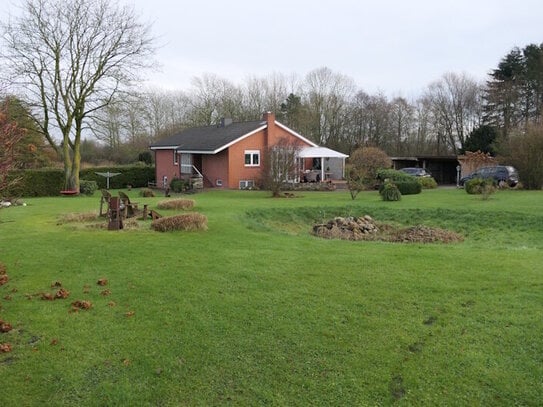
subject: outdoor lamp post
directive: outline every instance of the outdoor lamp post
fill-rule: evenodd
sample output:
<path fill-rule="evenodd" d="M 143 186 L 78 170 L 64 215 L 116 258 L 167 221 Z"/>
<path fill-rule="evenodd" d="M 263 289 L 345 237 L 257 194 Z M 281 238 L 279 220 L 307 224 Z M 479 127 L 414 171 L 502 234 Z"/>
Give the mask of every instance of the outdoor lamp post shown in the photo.
<path fill-rule="evenodd" d="M 457 175 L 456 180 L 456 184 L 457 188 L 460 187 L 460 176 L 461 166 L 459 165 L 457 166 L 456 167 Z"/>

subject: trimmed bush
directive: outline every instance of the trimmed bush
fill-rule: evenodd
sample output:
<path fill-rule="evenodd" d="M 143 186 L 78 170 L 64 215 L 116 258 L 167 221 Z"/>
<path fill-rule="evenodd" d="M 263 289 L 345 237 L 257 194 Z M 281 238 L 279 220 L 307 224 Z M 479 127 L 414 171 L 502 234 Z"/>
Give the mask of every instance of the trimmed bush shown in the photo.
<path fill-rule="evenodd" d="M 438 187 L 437 183 L 433 177 L 419 177 L 417 180 L 420 185 L 421 185 L 422 189 L 434 189 Z"/>
<path fill-rule="evenodd" d="M 161 201 L 157 203 L 157 208 L 160 209 L 165 209 L 184 210 L 188 210 L 193 208 L 195 202 L 193 200 L 187 199 L 175 199 L 173 200 L 167 200 Z"/>
<path fill-rule="evenodd" d="M 382 182 L 379 186 L 379 191 L 382 191 L 387 181 L 394 183 L 397 187 L 402 195 L 418 194 L 422 191 L 422 187 L 419 182 L 418 178 L 398 170 L 390 169 L 380 169 L 377 174 L 377 179 Z"/>
<path fill-rule="evenodd" d="M 180 193 L 185 191 L 189 189 L 190 183 L 182 179 L 174 178 L 170 183 L 170 190 L 176 193 Z"/>
<path fill-rule="evenodd" d="M 419 183 L 417 179 L 413 179 L 415 180 L 403 181 L 395 181 L 394 183 L 397 187 L 403 196 L 404 195 L 408 195 L 417 194 L 421 193 L 422 189 L 422 187 L 420 183 Z"/>
<path fill-rule="evenodd" d="M 151 225 L 151 228 L 156 231 L 163 232 L 183 230 L 184 231 L 207 230 L 207 217 L 201 214 L 195 212 L 191 213 L 167 217 L 163 217 L 153 221 Z"/>
<path fill-rule="evenodd" d="M 483 195 L 483 199 L 488 199 L 490 195 L 496 192 L 496 187 L 493 180 L 491 179 L 473 178 L 465 183 L 465 189 L 468 194 L 478 194 Z"/>
<path fill-rule="evenodd" d="M 405 182 L 416 180 L 417 178 L 404 172 L 392 169 L 382 169 L 377 172 L 377 179 L 383 182 L 387 180 L 394 181 L 394 182 L 398 181 Z"/>
<path fill-rule="evenodd" d="M 401 200 L 402 195 L 396 184 L 395 184 L 391 182 L 385 182 L 385 183 L 380 191 L 380 194 L 382 198 L 382 200 L 387 201 L 397 201 Z"/>
<path fill-rule="evenodd" d="M 95 181 L 81 180 L 80 181 L 80 192 L 85 195 L 90 196 L 92 196 L 98 189 L 98 185 Z"/>
<path fill-rule="evenodd" d="M 379 188 L 379 192 L 381 193 L 387 184 L 394 184 L 402 195 L 407 195 L 418 194 L 422 192 L 422 188 L 418 181 L 412 176 L 413 180 L 405 181 L 395 181 L 393 182 L 389 181 L 381 184 Z"/>

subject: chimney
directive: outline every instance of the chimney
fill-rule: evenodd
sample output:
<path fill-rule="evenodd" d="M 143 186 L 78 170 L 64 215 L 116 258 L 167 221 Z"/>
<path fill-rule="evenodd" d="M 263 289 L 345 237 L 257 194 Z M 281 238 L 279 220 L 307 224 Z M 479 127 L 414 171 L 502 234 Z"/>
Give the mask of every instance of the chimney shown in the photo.
<path fill-rule="evenodd" d="M 273 125 L 275 121 L 275 114 L 269 111 L 264 113 L 263 114 L 263 118 L 262 120 L 267 122 L 268 128 L 271 128 Z"/>
<path fill-rule="evenodd" d="M 267 125 L 264 142 L 266 147 L 270 146 L 274 143 L 275 123 L 275 114 L 269 111 L 263 114 L 263 121 L 265 121 Z"/>
<path fill-rule="evenodd" d="M 221 118 L 220 121 L 220 123 L 218 127 L 226 127 L 232 124 L 233 122 L 234 121 L 230 118 Z"/>

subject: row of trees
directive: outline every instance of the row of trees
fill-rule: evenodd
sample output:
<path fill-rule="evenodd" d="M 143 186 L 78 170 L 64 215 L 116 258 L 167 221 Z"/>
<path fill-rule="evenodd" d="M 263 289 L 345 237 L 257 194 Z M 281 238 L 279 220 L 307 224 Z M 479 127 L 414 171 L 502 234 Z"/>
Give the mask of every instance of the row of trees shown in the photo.
<path fill-rule="evenodd" d="M 186 91 L 140 90 L 141 75 L 152 63 L 154 40 L 150 34 L 150 26 L 139 22 L 133 8 L 118 6 L 106 0 L 24 0 L 22 15 L 3 25 L 2 70 L 6 93 L 16 94 L 30 113 L 34 129 L 63 160 L 67 189 L 77 188 L 81 158 L 104 155 L 117 161 L 147 149 L 149 143 L 188 127 L 212 125 L 227 116 L 235 121 L 258 120 L 264 111 L 274 111 L 280 121 L 319 144 L 350 153 L 360 146 L 377 146 L 390 155 L 431 154 L 456 154 L 476 146 L 484 150 L 494 148 L 499 137 L 504 145 L 512 137 L 540 125 L 543 96 L 543 45 L 529 45 L 523 49 L 514 49 L 501 60 L 484 85 L 465 74 L 447 73 L 424 89 L 418 98 L 410 100 L 400 96 L 390 98 L 382 94 L 371 95 L 358 88 L 352 78 L 323 67 L 314 70 L 302 77 L 277 73 L 264 77 L 250 77 L 239 85 L 213 74 L 207 74 L 194 78 L 191 89 Z"/>
<path fill-rule="evenodd" d="M 392 155 L 413 154 L 438 154 L 455 153 L 461 150 L 469 133 L 482 123 L 482 87 L 466 75 L 447 74 L 427 88 L 421 97 L 413 102 L 401 96 L 389 98 L 383 94 L 371 95 L 357 88 L 353 79 L 324 67 L 312 71 L 303 77 L 289 76 L 277 73 L 261 78 L 253 77 L 238 85 L 216 75 L 208 73 L 193 79 L 191 90 L 183 91 L 150 90 L 112 103 L 95 118 L 93 129 L 96 139 L 114 148 L 123 143 L 149 142 L 174 133 L 186 127 L 214 125 L 224 116 L 237 121 L 258 120 L 264 111 L 275 111 L 278 120 L 316 142 L 348 153 L 360 146 L 369 144 L 379 146 Z"/>
<path fill-rule="evenodd" d="M 239 121 L 258 119 L 264 111 L 274 111 L 280 121 L 316 142 L 349 153 L 360 146 L 371 145 L 380 147 L 390 155 L 433 154 L 458 154 L 468 150 L 481 150 L 495 154 L 499 135 L 505 140 L 514 133 L 525 132 L 528 127 L 540 123 L 543 103 L 543 44 L 538 46 L 531 44 L 522 49 L 515 48 L 503 58 L 486 83 L 480 83 L 465 74 L 447 73 L 427 86 L 418 98 L 411 100 L 401 96 L 389 97 L 383 94 L 369 94 L 357 87 L 352 78 L 335 72 L 325 67 L 313 70 L 303 77 L 275 73 L 266 77 L 250 77 L 239 85 L 213 74 L 206 74 L 193 79 L 192 87 L 186 91 L 149 90 L 109 106 L 94 127 L 97 138 L 112 147 L 123 142 L 152 141 L 176 132 L 186 127 L 214 125 L 224 116 Z"/>

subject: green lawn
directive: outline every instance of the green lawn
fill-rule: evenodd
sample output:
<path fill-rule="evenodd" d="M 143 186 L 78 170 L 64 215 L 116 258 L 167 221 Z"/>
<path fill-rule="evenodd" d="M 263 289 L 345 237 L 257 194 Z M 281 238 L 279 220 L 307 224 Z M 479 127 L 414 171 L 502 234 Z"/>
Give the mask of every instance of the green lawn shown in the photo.
<path fill-rule="evenodd" d="M 0 260 L 7 268 L 10 282 L 0 287 L 0 319 L 13 324 L 13 330 L 0 335 L 0 343 L 11 343 L 11 353 L 0 353 L 1 406 L 61 405 L 72 406 L 132 405 L 167 406 L 192 405 L 405 405 L 534 406 L 543 404 L 543 192 L 500 191 L 486 201 L 457 189 L 439 189 L 404 197 L 398 202 L 382 202 L 376 192 L 364 192 L 353 202 L 347 192 L 304 192 L 291 199 L 271 199 L 267 193 L 244 191 L 208 191 L 188 197 L 196 201 L 194 210 L 208 216 L 208 231 L 163 233 L 150 231 L 148 220 L 135 229 L 112 231 L 87 227 L 83 224 L 59 222 L 63 214 L 98 211 L 100 197 L 27 198 L 28 205 L 0 210 Z M 366 214 L 395 225 L 425 225 L 451 229 L 466 236 L 463 242 L 449 245 L 320 240 L 308 234 L 313 222 L 340 216 Z M 70 292 L 70 298 L 50 301 L 39 299 L 42 292 L 56 292 L 50 285 L 57 280 Z M 92 309 L 72 313 L 70 304 L 78 299 L 92 301 Z M 131 200 L 154 207 L 161 198 L 141 198 L 132 190 Z M 95 284 L 100 277 L 109 280 L 106 287 Z"/>

